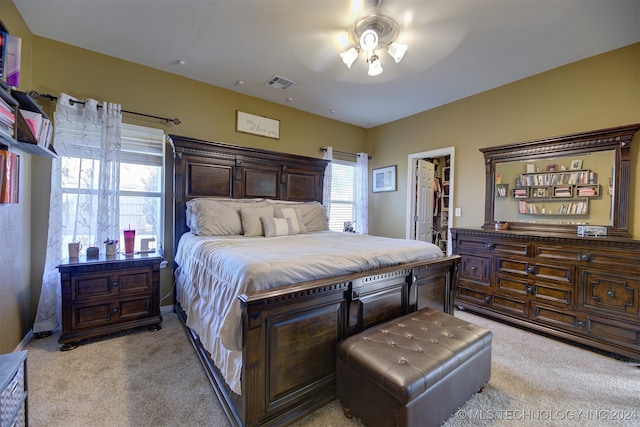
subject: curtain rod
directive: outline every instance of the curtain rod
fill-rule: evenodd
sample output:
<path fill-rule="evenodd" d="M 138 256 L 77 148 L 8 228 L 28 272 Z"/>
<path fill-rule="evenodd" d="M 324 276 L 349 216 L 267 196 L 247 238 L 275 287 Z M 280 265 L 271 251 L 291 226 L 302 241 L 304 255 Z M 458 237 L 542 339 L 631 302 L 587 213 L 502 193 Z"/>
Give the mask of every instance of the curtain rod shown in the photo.
<path fill-rule="evenodd" d="M 332 149 L 333 153 L 335 153 L 348 156 L 358 157 L 359 155 L 360 154 L 351 153 L 337 150 L 333 150 Z M 327 151 L 327 147 L 320 147 L 319 150 L 321 152 L 325 152 Z M 368 154 L 368 159 L 372 159 L 373 158 L 369 155 Z"/>
<path fill-rule="evenodd" d="M 123 110 L 121 112 L 135 115 L 147 117 L 161 120 L 167 123 L 171 122 L 178 126 L 181 122 L 179 118 L 167 118 L 131 111 Z M 40 94 L 35 91 L 31 91 L 27 94 L 33 99 L 36 100 L 41 97 L 50 99 L 57 102 L 58 98 L 52 95 L 48 94 Z M 86 103 L 83 101 L 69 99 L 71 104 L 77 103 L 83 105 Z M 102 106 L 98 104 L 98 108 L 102 108 Z"/>

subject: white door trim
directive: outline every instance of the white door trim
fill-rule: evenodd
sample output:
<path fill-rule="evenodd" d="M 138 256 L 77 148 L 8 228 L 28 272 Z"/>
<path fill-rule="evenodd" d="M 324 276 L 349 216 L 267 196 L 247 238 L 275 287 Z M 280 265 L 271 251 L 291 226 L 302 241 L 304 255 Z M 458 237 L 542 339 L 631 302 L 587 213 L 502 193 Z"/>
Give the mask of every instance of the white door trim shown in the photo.
<path fill-rule="evenodd" d="M 408 216 L 406 222 L 406 238 L 411 239 L 414 224 L 413 217 L 413 212 L 415 212 L 415 198 L 416 178 L 414 169 L 415 159 L 432 158 L 446 156 L 450 156 L 450 183 L 449 212 L 448 229 L 452 228 L 453 218 L 453 202 L 454 198 L 455 154 L 455 147 L 452 146 L 439 149 L 426 151 L 417 153 L 412 153 L 408 155 L 408 165 L 407 170 L 412 172 L 407 174 L 407 210 Z M 449 256 L 451 253 L 450 233 L 447 233 L 447 251 Z"/>

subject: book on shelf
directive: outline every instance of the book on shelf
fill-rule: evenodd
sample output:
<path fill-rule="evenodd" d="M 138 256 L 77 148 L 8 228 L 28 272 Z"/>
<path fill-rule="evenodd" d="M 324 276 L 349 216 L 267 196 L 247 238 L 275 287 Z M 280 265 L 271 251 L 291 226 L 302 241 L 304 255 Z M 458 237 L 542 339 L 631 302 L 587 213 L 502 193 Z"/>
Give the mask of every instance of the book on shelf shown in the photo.
<path fill-rule="evenodd" d="M 4 151 L 0 151 L 0 164 L 1 162 L 3 171 L 0 177 L 0 203 L 17 203 L 19 196 L 19 176 L 20 156 L 14 152 Z"/>
<path fill-rule="evenodd" d="M 20 83 L 21 47 L 21 38 L 9 34 L 5 32 L 0 32 L 2 43 L 2 55 L 0 76 L 6 82 L 8 86 L 17 87 Z"/>

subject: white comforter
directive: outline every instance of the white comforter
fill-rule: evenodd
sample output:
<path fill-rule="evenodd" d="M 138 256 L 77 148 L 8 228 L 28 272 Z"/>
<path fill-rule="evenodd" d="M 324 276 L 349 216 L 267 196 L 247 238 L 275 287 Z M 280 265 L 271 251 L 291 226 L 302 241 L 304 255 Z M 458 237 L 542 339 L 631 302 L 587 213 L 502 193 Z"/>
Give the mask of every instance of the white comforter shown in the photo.
<path fill-rule="evenodd" d="M 187 315 L 187 325 L 195 331 L 234 392 L 240 395 L 241 351 L 241 308 L 237 297 L 242 294 L 305 281 L 422 260 L 429 260 L 444 256 L 438 247 L 430 243 L 357 234 L 326 231 L 273 238 L 236 236 L 224 237 L 196 236 L 190 233 L 184 234 L 180 240 L 175 260 L 179 266 L 176 272 L 178 287 L 178 299 Z"/>

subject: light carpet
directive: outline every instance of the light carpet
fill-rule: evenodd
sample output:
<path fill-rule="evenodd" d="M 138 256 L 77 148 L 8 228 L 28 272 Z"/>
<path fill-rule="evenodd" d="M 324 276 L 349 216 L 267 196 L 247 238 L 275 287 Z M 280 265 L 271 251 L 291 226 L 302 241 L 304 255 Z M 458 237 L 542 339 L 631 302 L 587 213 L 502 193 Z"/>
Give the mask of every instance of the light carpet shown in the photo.
<path fill-rule="evenodd" d="M 86 426 L 202 426 L 220 427 L 229 425 L 183 328 L 175 313 L 164 313 L 161 331 L 148 332 L 144 328 L 105 339 L 93 340 L 69 352 L 60 352 L 58 343 L 59 333 L 43 339 L 33 340 L 28 344 L 29 421 L 31 426 L 63 427 Z M 456 311 L 455 316 L 493 331 L 491 379 L 483 392 L 475 395 L 445 423 L 445 427 L 470 426 L 640 426 L 640 370 L 636 364 L 606 356 L 465 312 Z M 295 423 L 295 427 L 345 427 L 361 425 L 358 420 L 344 418 L 339 402 L 335 401 Z"/>

